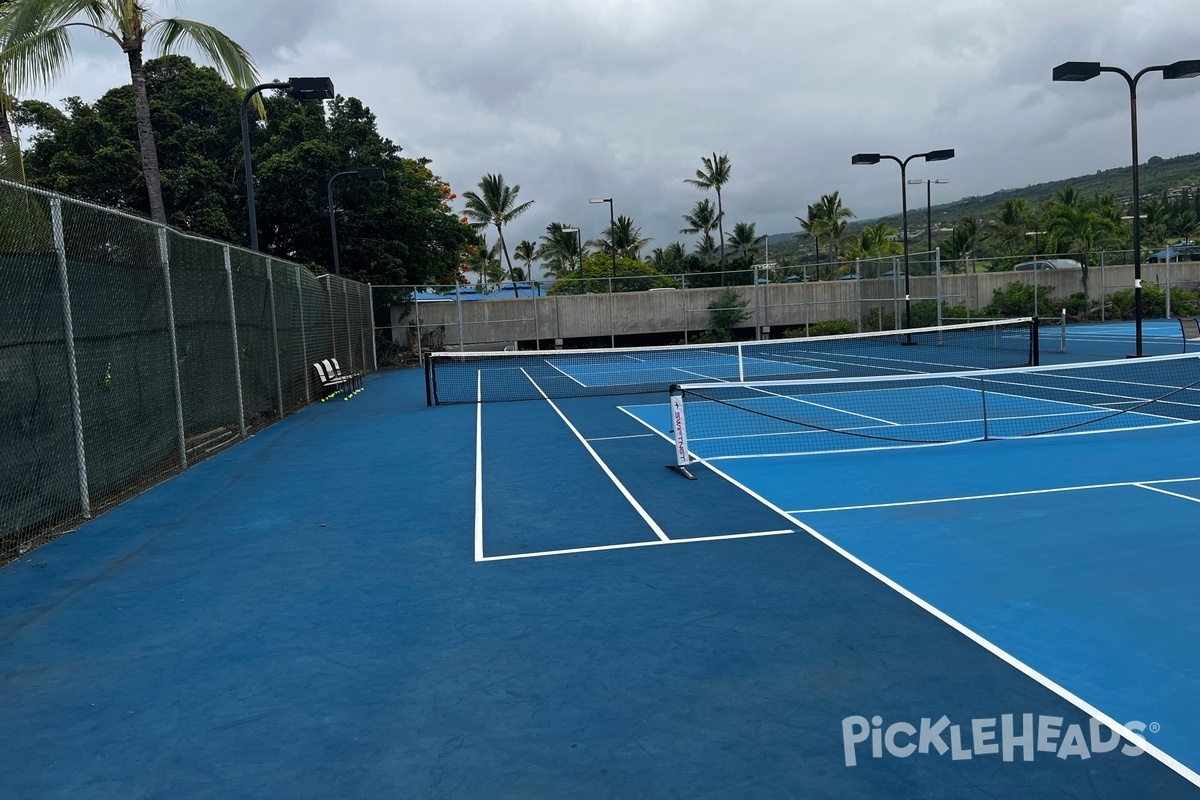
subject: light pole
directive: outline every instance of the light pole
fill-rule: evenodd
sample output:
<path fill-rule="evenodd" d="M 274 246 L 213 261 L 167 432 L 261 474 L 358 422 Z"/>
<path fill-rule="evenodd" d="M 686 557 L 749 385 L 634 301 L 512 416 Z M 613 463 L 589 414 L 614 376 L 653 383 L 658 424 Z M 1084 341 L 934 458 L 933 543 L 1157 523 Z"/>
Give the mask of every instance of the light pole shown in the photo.
<path fill-rule="evenodd" d="M 883 159 L 893 160 L 900 165 L 902 193 L 902 226 L 905 290 L 906 328 L 911 328 L 911 315 L 907 203 L 907 191 L 906 166 L 914 158 L 923 157 L 927 162 L 944 161 L 955 157 L 955 149 L 943 149 L 913 154 L 902 160 L 898 156 L 875 153 L 860 153 L 852 156 L 852 165 L 870 165 L 879 163 Z M 911 343 L 913 339 L 909 338 L 906 342 Z"/>
<path fill-rule="evenodd" d="M 327 189 L 334 268 L 334 274 L 340 276 L 340 266 L 333 193 L 333 184 L 340 177 L 354 175 L 363 180 L 382 180 L 385 176 L 383 168 L 377 167 L 371 167 L 354 170 L 343 171 L 332 176 L 328 183 Z"/>
<path fill-rule="evenodd" d="M 1080 82 L 1089 80 L 1106 71 L 1121 75 L 1128 84 L 1130 103 L 1132 155 L 1132 222 L 1134 276 L 1135 336 L 1135 357 L 1143 356 L 1141 267 L 1138 132 L 1136 101 L 1136 85 L 1142 76 L 1150 72 L 1162 72 L 1164 79 L 1179 79 L 1200 76 L 1200 60 L 1184 60 L 1170 64 L 1145 67 L 1133 76 L 1119 67 L 1104 66 L 1099 62 L 1066 62 L 1055 67 L 1052 74 L 1052 81 Z"/>
<path fill-rule="evenodd" d="M 242 135 L 248 211 L 250 227 L 251 249 L 255 251 L 259 250 L 254 194 L 253 175 L 247 110 L 251 98 L 256 94 L 267 89 L 285 89 L 293 98 L 303 100 L 312 99 L 321 100 L 330 99 L 335 96 L 333 82 L 329 77 L 308 77 L 306 78 L 290 78 L 285 82 L 276 82 L 260 84 L 253 87 L 245 94 L 240 105 L 240 118 Z"/>
<path fill-rule="evenodd" d="M 610 247 L 612 255 L 612 278 L 615 279 L 616 273 L 616 257 L 615 222 L 613 202 L 613 198 L 591 198 L 588 203 L 594 204 L 607 203 L 610 208 Z M 610 292 L 613 286 L 610 282 Z"/>
<path fill-rule="evenodd" d="M 583 254 L 582 247 L 581 230 L 576 227 L 564 227 L 560 229 L 564 233 L 575 233 L 577 240 L 577 251 L 579 259 L 579 275 L 580 283 L 579 288 L 582 293 L 584 276 L 583 271 Z"/>
<path fill-rule="evenodd" d="M 910 185 L 918 185 L 924 183 L 927 188 L 927 252 L 933 253 L 932 238 L 931 205 L 931 184 L 949 184 L 949 179 L 910 179 L 906 182 Z"/>

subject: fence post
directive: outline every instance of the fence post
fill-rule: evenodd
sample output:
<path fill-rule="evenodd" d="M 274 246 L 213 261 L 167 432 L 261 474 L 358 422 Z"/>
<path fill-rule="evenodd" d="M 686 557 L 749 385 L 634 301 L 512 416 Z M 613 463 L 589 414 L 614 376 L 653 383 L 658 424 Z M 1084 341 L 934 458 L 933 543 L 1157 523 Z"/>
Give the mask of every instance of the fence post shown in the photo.
<path fill-rule="evenodd" d="M 459 352 L 465 351 L 464 338 L 464 326 L 461 293 L 461 284 L 456 281 L 455 288 L 455 298 L 459 345 Z"/>
<path fill-rule="evenodd" d="M 752 271 L 754 304 L 755 336 L 755 340 L 761 340 L 762 325 L 761 324 L 760 299 L 760 292 L 758 280 L 758 265 L 753 265 Z"/>
<path fill-rule="evenodd" d="M 615 349 L 615 314 L 614 307 L 615 301 L 613 296 L 614 290 L 613 277 L 608 277 L 608 288 L 610 319 L 610 346 Z"/>
<path fill-rule="evenodd" d="M 71 399 L 81 511 L 85 518 L 91 518 L 85 447 L 83 432 L 82 415 L 74 337 L 73 324 L 61 199 L 53 197 L 51 204 L 53 238 L 59 269 L 60 290 L 64 322 L 64 334 Z"/>
<path fill-rule="evenodd" d="M 246 435 L 246 430 L 244 412 L 244 402 L 241 378 L 240 356 L 238 343 L 235 298 L 232 274 L 230 248 L 226 244 L 222 249 L 227 283 L 228 302 L 230 317 L 232 345 L 233 367 L 235 380 L 239 427 L 240 436 L 244 439 Z"/>
<path fill-rule="evenodd" d="M 1168 246 L 1165 264 L 1166 264 L 1166 281 L 1165 304 L 1165 315 L 1168 320 L 1171 318 L 1171 253 Z"/>
<path fill-rule="evenodd" d="M 284 402 L 282 394 L 281 368 L 279 358 L 279 343 L 274 290 L 272 261 L 270 257 L 266 257 L 266 265 L 268 296 L 271 312 L 271 318 L 272 336 L 276 377 L 278 410 L 280 419 L 284 418 Z"/>
<path fill-rule="evenodd" d="M 302 354 L 302 365 L 304 372 L 303 380 L 306 406 L 312 402 L 310 387 L 310 371 L 311 365 L 308 354 L 307 345 L 307 333 L 304 312 L 304 290 L 299 267 L 295 267 L 294 272 L 296 279 L 299 313 Z"/>
<path fill-rule="evenodd" d="M 859 333 L 863 332 L 863 323 L 861 281 L 862 277 L 861 266 L 861 258 L 855 258 L 855 278 L 854 280 L 856 299 L 857 330 Z"/>
<path fill-rule="evenodd" d="M 374 324 L 374 308 L 373 285 L 368 283 L 368 301 L 369 307 L 368 311 L 370 324 L 371 336 L 372 362 L 372 371 L 378 371 L 377 350 L 377 337 Z"/>
<path fill-rule="evenodd" d="M 941 267 L 941 254 L 939 245 L 934 252 L 936 283 L 936 290 L 937 300 L 936 304 L 937 316 L 937 326 L 941 327 L 943 323 L 943 291 Z"/>
<path fill-rule="evenodd" d="M 353 338 L 348 300 L 348 294 L 346 285 L 343 281 L 340 285 L 343 298 L 343 308 L 347 333 L 347 359 L 350 371 L 354 373 L 355 367 L 353 349 Z"/>
<path fill-rule="evenodd" d="M 173 387 L 175 398 L 179 453 L 181 469 L 187 470 L 186 443 L 183 414 L 176 331 L 173 310 L 173 303 L 169 264 L 169 253 L 167 241 L 167 231 L 165 227 L 159 227 L 157 233 L 161 266 L 163 271 L 168 334 L 171 357 Z"/>
<path fill-rule="evenodd" d="M 538 313 L 538 305 L 539 283 L 531 281 L 533 309 L 535 334 L 535 350 L 540 350 L 540 331 Z"/>
<path fill-rule="evenodd" d="M 681 277 L 681 283 L 683 298 L 684 334 L 684 343 L 687 344 L 689 339 L 689 333 L 690 325 L 689 316 L 688 289 L 686 280 L 687 274 L 682 272 Z"/>
<path fill-rule="evenodd" d="M 900 279 L 899 272 L 899 261 L 897 257 L 893 256 L 892 261 L 893 293 L 894 319 L 895 330 L 901 330 L 901 320 L 899 290 Z"/>
<path fill-rule="evenodd" d="M 1106 294 L 1104 269 L 1105 265 L 1105 251 L 1102 249 L 1100 256 L 1101 260 L 1100 267 L 1101 291 L 1101 322 L 1105 321 Z M 1087 316 L 1087 310 L 1085 304 L 1085 320 Z"/>

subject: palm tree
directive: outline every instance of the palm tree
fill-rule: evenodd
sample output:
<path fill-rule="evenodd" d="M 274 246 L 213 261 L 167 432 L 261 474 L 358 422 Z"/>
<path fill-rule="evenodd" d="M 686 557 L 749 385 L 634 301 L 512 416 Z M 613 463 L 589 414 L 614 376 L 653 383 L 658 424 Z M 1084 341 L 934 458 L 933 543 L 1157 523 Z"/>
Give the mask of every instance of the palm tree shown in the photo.
<path fill-rule="evenodd" d="M 558 222 L 548 224 L 545 234 L 540 237 L 541 242 L 537 251 L 537 256 L 543 263 L 543 269 L 546 274 L 556 279 L 569 278 L 579 266 L 579 258 L 583 255 L 579 251 L 578 229 L 574 226 Z"/>
<path fill-rule="evenodd" d="M 717 251 L 717 245 L 715 240 L 712 236 L 710 231 L 702 235 L 695 245 L 695 252 L 705 264 L 711 264 Z M 722 272 L 722 283 L 724 277 Z"/>
<path fill-rule="evenodd" d="M 734 225 L 729 242 L 730 247 L 739 254 L 745 266 L 750 266 L 758 252 L 758 242 L 760 238 L 756 233 L 756 223 L 739 222 Z"/>
<path fill-rule="evenodd" d="M 840 245 L 846 234 L 847 220 L 855 218 L 855 214 L 851 209 L 843 205 L 839 191 L 823 195 L 815 205 L 815 209 L 810 206 L 810 214 L 815 211 L 816 217 L 820 222 L 820 230 L 828 242 L 831 263 L 837 263 Z"/>
<path fill-rule="evenodd" d="M 518 205 L 517 199 L 520 189 L 519 183 L 510 187 L 506 183 L 502 174 L 487 174 L 479 181 L 479 193 L 468 191 L 464 192 L 465 207 L 464 211 L 474 229 L 481 230 L 494 225 L 498 236 L 498 245 L 507 265 L 509 277 L 513 284 L 514 296 L 519 296 L 517 289 L 511 260 L 509 256 L 503 233 L 504 226 L 529 209 L 533 204 L 532 200 Z"/>
<path fill-rule="evenodd" d="M 820 238 L 823 232 L 822 222 L 819 215 L 817 203 L 815 203 L 807 205 L 807 217 L 802 218 L 798 216 L 795 218 L 803 228 L 804 233 L 797 236 L 799 238 L 804 236 L 811 237 L 814 243 L 814 253 L 817 263 L 817 280 L 820 280 L 819 256 L 820 252 Z"/>
<path fill-rule="evenodd" d="M 706 191 L 710 189 L 715 189 L 717 197 L 717 215 L 716 219 L 720 238 L 720 255 L 722 268 L 725 262 L 725 241 L 723 229 L 723 217 L 722 188 L 729 181 L 731 172 L 731 164 L 727 154 L 718 155 L 714 152 L 711 158 L 702 156 L 703 170 L 697 170 L 695 179 L 685 179 L 685 182 Z"/>
<path fill-rule="evenodd" d="M 1056 252 L 1079 253 L 1082 266 L 1081 283 L 1084 294 L 1088 295 L 1088 271 L 1090 254 L 1107 243 L 1114 241 L 1121 231 L 1119 215 L 1115 218 L 1104 198 L 1097 197 L 1090 200 L 1081 200 L 1077 195 L 1060 201 L 1052 201 L 1047 205 L 1045 215 L 1047 231 Z"/>
<path fill-rule="evenodd" d="M 950 265 L 950 272 L 956 271 L 955 263 L 959 260 L 966 260 L 976 249 L 981 233 L 978 220 L 971 216 L 964 216 L 955 227 L 944 246 L 947 253 L 951 256 Z"/>
<path fill-rule="evenodd" d="M 641 227 L 634 225 L 632 218 L 621 215 L 617 217 L 611 226 L 603 231 L 601 237 L 588 241 L 589 245 L 607 250 L 615 250 L 620 258 L 639 258 L 641 249 L 653 239 L 641 237 Z"/>
<path fill-rule="evenodd" d="M 526 280 L 532 281 L 533 270 L 532 269 L 532 262 L 538 258 L 538 247 L 536 243 L 528 240 L 522 240 L 516 247 L 513 254 L 517 259 L 525 262 L 525 266 L 524 275 Z"/>
<path fill-rule="evenodd" d="M 504 270 L 497 256 L 498 245 L 488 245 L 484 234 L 480 233 L 476 244 L 469 249 L 468 265 L 470 270 L 475 271 L 479 277 L 478 287 L 482 293 L 487 293 L 491 284 L 499 284 L 504 278 Z"/>
<path fill-rule="evenodd" d="M 4 79 L 4 73 L 0 69 L 0 178 L 23 183 L 24 173 L 19 144 L 13 133 L 10 117 L 14 100 L 7 90 L 7 83 Z M 4 13 L 4 9 L 8 6 L 9 2 L 0 2 L 0 14 Z M 5 45 L 0 41 L 0 51 Z"/>
<path fill-rule="evenodd" d="M 695 234 L 700 233 L 704 237 L 711 238 L 711 231 L 718 223 L 718 215 L 716 206 L 708 198 L 697 202 L 690 214 L 682 215 L 687 226 L 679 230 L 680 234 Z"/>
<path fill-rule="evenodd" d="M 990 227 L 997 236 L 1008 248 L 1010 255 L 1014 255 L 1018 246 L 1024 247 L 1026 236 L 1033 218 L 1032 212 L 1024 198 L 1012 198 L 1004 201 L 995 219 L 991 220 Z"/>
<path fill-rule="evenodd" d="M 656 269 L 663 274 L 672 275 L 682 273 L 685 267 L 686 253 L 683 243 L 675 242 L 664 248 L 654 248 L 648 262 Z"/>
<path fill-rule="evenodd" d="M 11 0 L 0 14 L 0 72 L 9 82 L 10 91 L 49 85 L 66 68 L 71 58 L 71 28 L 85 28 L 99 33 L 113 40 L 127 56 L 132 84 L 141 162 L 149 198 L 151 218 L 165 224 L 166 218 L 143 64 L 143 50 L 147 40 L 154 40 L 163 55 L 171 53 L 183 42 L 197 47 L 242 92 L 257 84 L 257 72 L 249 53 L 218 29 L 202 23 L 178 18 L 158 18 L 147 6 L 149 0 Z M 261 112 L 261 101 L 255 96 L 255 106 Z"/>
<path fill-rule="evenodd" d="M 852 237 L 846 245 L 845 254 L 848 258 L 861 259 L 874 259 L 899 254 L 903 250 L 896 238 L 899 233 L 895 228 L 885 221 L 881 220 L 870 225 L 865 226 L 859 233 L 858 237 Z"/>

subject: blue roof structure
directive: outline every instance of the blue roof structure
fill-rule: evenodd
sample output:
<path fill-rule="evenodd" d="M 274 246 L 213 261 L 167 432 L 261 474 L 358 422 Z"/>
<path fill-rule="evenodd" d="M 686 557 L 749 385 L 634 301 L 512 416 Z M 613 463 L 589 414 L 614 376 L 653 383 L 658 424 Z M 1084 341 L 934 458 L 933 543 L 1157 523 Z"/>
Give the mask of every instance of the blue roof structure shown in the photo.
<path fill-rule="evenodd" d="M 481 293 L 473 286 L 463 286 L 458 291 L 436 292 L 427 290 L 414 293 L 413 299 L 419 302 L 453 302 L 457 300 L 464 301 L 542 297 L 546 296 L 546 289 L 540 283 L 536 288 L 528 282 L 517 282 L 515 294 L 512 282 L 503 284 L 486 294 Z"/>
<path fill-rule="evenodd" d="M 485 296 L 485 299 L 506 299 L 540 297 L 546 296 L 546 291 L 539 283 L 536 287 L 528 282 L 516 282 L 516 291 L 514 294 L 514 285 L 510 282 L 501 285 L 489 294 Z"/>
<path fill-rule="evenodd" d="M 419 302 L 453 302 L 457 300 L 466 301 L 472 301 L 485 299 L 490 296 L 479 293 L 473 286 L 463 286 L 456 292 L 443 293 L 430 291 L 419 291 L 414 294 L 413 299 Z"/>

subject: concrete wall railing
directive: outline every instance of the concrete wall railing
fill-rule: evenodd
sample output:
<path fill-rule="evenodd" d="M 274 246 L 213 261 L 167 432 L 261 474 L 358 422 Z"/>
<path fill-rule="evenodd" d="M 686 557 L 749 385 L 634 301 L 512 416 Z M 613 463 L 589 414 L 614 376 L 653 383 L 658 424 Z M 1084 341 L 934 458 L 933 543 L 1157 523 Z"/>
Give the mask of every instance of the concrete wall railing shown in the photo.
<path fill-rule="evenodd" d="M 682 340 L 713 327 L 710 307 L 726 289 L 714 287 L 580 295 L 563 295 L 464 302 L 455 300 L 451 288 L 446 300 L 392 307 L 390 338 L 402 345 L 412 340 L 416 332 L 438 331 L 439 344 L 447 349 L 472 348 L 518 342 L 550 348 L 572 340 L 608 337 L 614 341 L 626 336 L 677 333 Z M 895 275 L 873 279 L 745 285 L 734 287 L 745 306 L 745 328 L 759 327 L 775 337 L 785 330 L 828 320 L 853 320 L 864 326 L 904 318 L 904 278 Z M 910 301 L 940 300 L 943 307 L 963 306 L 976 315 L 993 300 L 994 293 L 1014 282 L 1027 283 L 1061 302 L 1083 289 L 1081 269 L 911 276 Z M 1142 284 L 1193 290 L 1200 284 L 1200 262 L 1181 262 L 1168 265 L 1159 263 L 1142 265 Z M 1088 271 L 1087 297 L 1094 304 L 1116 291 L 1133 288 L 1133 266 L 1092 266 Z"/>

